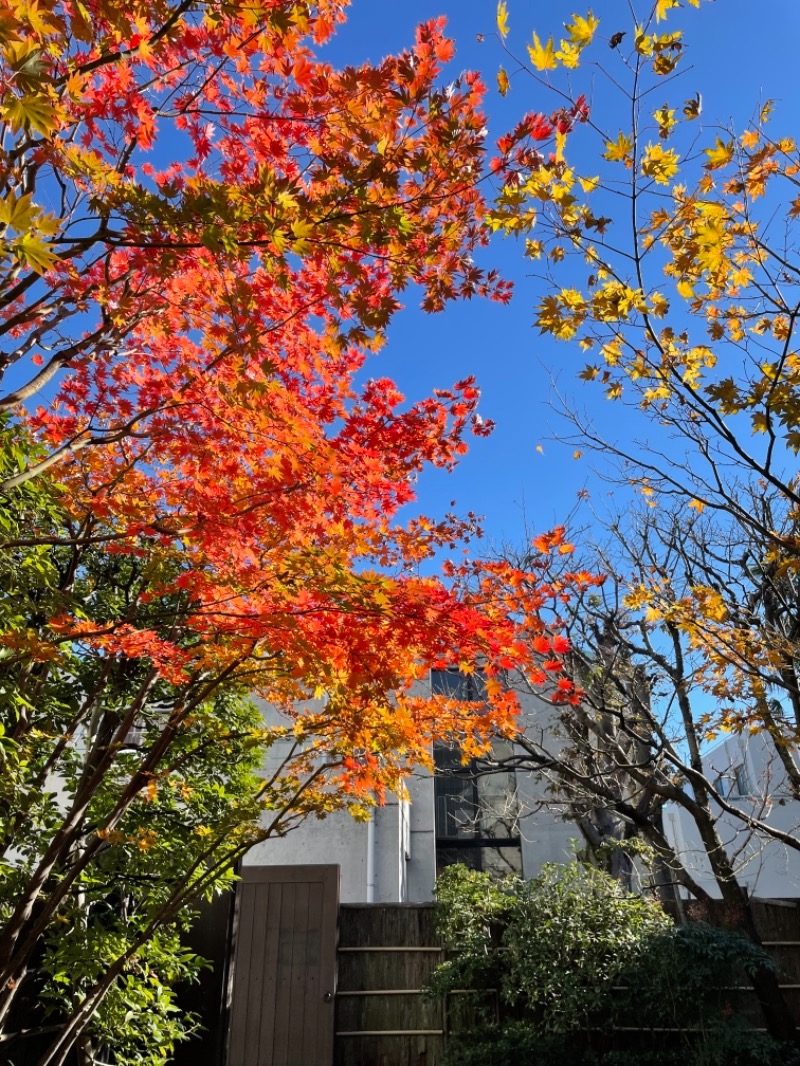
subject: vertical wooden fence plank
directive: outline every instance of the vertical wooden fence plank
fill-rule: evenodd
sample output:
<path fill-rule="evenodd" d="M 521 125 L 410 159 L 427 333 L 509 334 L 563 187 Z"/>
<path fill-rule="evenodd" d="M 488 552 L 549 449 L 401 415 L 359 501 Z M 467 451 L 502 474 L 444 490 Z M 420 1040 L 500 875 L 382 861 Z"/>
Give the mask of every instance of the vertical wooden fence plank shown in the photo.
<path fill-rule="evenodd" d="M 244 1056 L 245 1062 L 253 1061 L 259 1047 L 261 1022 L 261 995 L 264 978 L 264 953 L 265 949 L 267 916 L 270 892 L 270 885 L 256 885 L 249 888 L 248 894 L 252 902 L 253 916 L 244 1025 Z"/>
<path fill-rule="evenodd" d="M 254 1064 L 271 1063 L 272 1059 L 278 978 L 278 959 L 280 928 L 284 887 L 277 882 L 266 886 L 269 890 L 269 897 L 265 943 L 263 959 L 263 979 L 260 1009 L 261 1018 L 260 1027 L 260 1045 L 251 1056 L 250 1062 Z"/>
<path fill-rule="evenodd" d="M 233 975 L 232 996 L 232 1004 L 229 1023 L 228 1060 L 231 1066 L 238 1066 L 245 1063 L 245 1034 L 246 1012 L 244 1008 L 247 1001 L 253 938 L 254 898 L 252 893 L 242 891 L 241 885 L 236 894 L 235 935 L 235 967 Z"/>

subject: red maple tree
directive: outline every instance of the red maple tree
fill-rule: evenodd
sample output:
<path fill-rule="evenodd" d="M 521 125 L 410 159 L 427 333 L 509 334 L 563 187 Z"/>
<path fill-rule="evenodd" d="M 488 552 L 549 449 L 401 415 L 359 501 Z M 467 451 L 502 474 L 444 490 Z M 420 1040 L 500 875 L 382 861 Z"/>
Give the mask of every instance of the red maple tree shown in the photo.
<path fill-rule="evenodd" d="M 453 569 L 450 581 L 419 575 L 420 564 L 470 531 L 472 520 L 400 520 L 424 466 L 451 467 L 466 448 L 465 435 L 489 428 L 476 415 L 479 392 L 470 377 L 411 406 L 386 378 L 364 381 L 363 364 L 381 343 L 402 291 L 413 285 L 427 311 L 475 293 L 506 300 L 508 286 L 472 262 L 486 238 L 478 180 L 484 165 L 483 87 L 475 74 L 462 74 L 445 89 L 436 80 L 453 51 L 440 19 L 419 27 L 412 49 L 373 66 L 335 70 L 314 55 L 344 17 L 345 2 L 180 3 L 95 0 L 10 0 L 3 9 L 0 48 L 0 116 L 5 140 L 0 165 L 0 330 L 5 338 L 0 405 L 42 446 L 37 459 L 20 457 L 0 485 L 9 500 L 36 477 L 57 477 L 65 525 L 38 542 L 73 551 L 72 576 L 90 550 L 144 561 L 135 594 L 117 616 L 71 605 L 7 639 L 15 664 L 47 672 L 66 648 L 112 661 L 149 662 L 152 677 L 172 686 L 161 734 L 104 824 L 86 826 L 77 794 L 21 894 L 0 941 L 0 1016 L 9 1009 L 38 937 L 127 811 L 152 786 L 173 737 L 217 686 L 237 684 L 288 710 L 303 748 L 291 773 L 299 778 L 312 757 L 328 771 L 314 782 L 320 806 L 381 793 L 427 755 L 433 736 L 457 736 L 468 754 L 512 722 L 516 704 L 499 680 L 502 669 L 527 664 L 558 700 L 578 699 L 558 660 L 568 647 L 546 638 L 542 610 L 565 591 L 500 564 Z M 487 707 L 418 698 L 410 690 L 432 665 L 471 667 L 484 661 L 490 681 Z M 108 986 L 98 985 L 56 1040 L 46 1062 L 63 1061 Z M 112 765 L 108 737 L 123 737 L 142 708 L 139 697 L 110 726 L 96 766 Z M 15 727 L 14 742 L 24 743 L 29 719 Z M 314 694 L 325 697 L 314 710 L 299 702 Z"/>

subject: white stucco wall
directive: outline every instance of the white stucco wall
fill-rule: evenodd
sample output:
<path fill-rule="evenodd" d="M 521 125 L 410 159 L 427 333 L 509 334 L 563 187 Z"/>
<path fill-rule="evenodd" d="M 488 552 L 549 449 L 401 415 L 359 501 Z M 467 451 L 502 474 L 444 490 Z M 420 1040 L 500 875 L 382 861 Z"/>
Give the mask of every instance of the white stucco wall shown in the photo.
<path fill-rule="evenodd" d="M 433 775 L 420 768 L 407 779 L 408 803 L 389 796 L 385 805 L 374 810 L 371 828 L 341 811 L 320 820 L 311 818 L 282 838 L 273 838 L 255 846 L 245 858 L 245 864 L 338 864 L 341 870 L 341 898 L 343 902 L 423 902 L 432 900 L 436 874 L 436 861 Z M 574 825 L 564 820 L 558 807 L 550 801 L 541 775 L 519 772 L 516 776 L 524 877 L 536 876 L 545 862 L 567 862 L 574 857 L 574 842 L 581 835 Z M 551 730 L 551 708 L 528 692 L 519 693 L 525 727 L 534 735 Z M 265 773 L 280 763 L 285 742 L 278 742 L 266 763 Z M 269 724 L 281 721 L 275 709 L 263 704 L 262 713 Z M 486 785 L 490 803 L 499 808 L 503 799 L 493 796 L 491 782 Z M 373 883 L 370 888 L 370 849 L 374 853 Z"/>
<path fill-rule="evenodd" d="M 748 794 L 728 796 L 730 804 L 773 827 L 800 840 L 800 803 L 791 797 L 781 765 L 771 740 L 765 732 L 753 735 L 732 736 L 710 750 L 704 757 L 706 775 L 712 782 L 720 774 L 726 774 L 735 767 L 744 766 Z M 779 842 L 752 831 L 734 815 L 719 809 L 717 824 L 728 855 L 733 862 L 740 882 L 748 888 L 750 894 L 762 898 L 800 898 L 800 852 Z M 674 804 L 665 806 L 665 830 L 671 842 L 699 884 L 714 897 L 720 896 L 694 822 L 688 812 Z"/>

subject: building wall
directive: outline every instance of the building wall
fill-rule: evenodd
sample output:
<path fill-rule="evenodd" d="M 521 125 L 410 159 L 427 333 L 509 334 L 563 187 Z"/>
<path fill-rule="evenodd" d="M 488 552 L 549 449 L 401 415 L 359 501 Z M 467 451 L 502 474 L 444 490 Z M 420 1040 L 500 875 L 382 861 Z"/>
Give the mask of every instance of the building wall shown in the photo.
<path fill-rule="evenodd" d="M 765 732 L 750 736 L 732 736 L 709 751 L 704 758 L 706 776 L 713 782 L 721 775 L 731 783 L 732 793 L 726 797 L 731 804 L 752 816 L 795 837 L 800 833 L 800 803 L 792 797 L 772 741 Z M 717 824 L 728 855 L 733 861 L 740 882 L 747 887 L 751 895 L 764 899 L 800 898 L 800 852 L 775 841 L 754 835 L 739 819 L 718 808 Z M 714 881 L 706 854 L 693 821 L 686 811 L 674 804 L 665 806 L 665 830 L 673 846 L 701 886 L 718 899 L 720 893 Z M 738 782 L 735 770 L 740 767 L 744 770 Z M 745 786 L 742 793 L 737 785 Z"/>
<path fill-rule="evenodd" d="M 577 826 L 564 816 L 563 809 L 553 799 L 546 779 L 541 773 L 517 772 L 517 783 L 521 816 L 520 820 L 523 855 L 523 871 L 526 878 L 536 877 L 544 863 L 565 863 L 574 859 L 576 847 L 582 846 L 581 833 Z M 547 736 L 546 747 L 555 754 L 559 750 L 558 733 L 555 714 L 548 704 L 531 692 L 518 690 L 517 695 L 521 706 L 523 731 L 533 742 L 538 737 Z"/>
<path fill-rule="evenodd" d="M 421 767 L 407 780 L 408 802 L 389 797 L 385 805 L 374 809 L 371 823 L 358 822 L 345 812 L 337 812 L 321 820 L 311 818 L 282 838 L 270 839 L 255 846 L 244 859 L 245 864 L 338 864 L 341 869 L 341 898 L 343 903 L 425 903 L 433 898 L 436 873 L 436 848 L 433 775 Z M 516 773 L 516 802 L 519 806 L 523 877 L 535 877 L 545 862 L 568 862 L 574 855 L 574 840 L 581 835 L 574 825 L 564 821 L 557 806 L 550 801 L 539 774 Z M 520 695 L 526 728 L 536 731 L 549 728 L 547 704 L 524 692 Z M 504 803 L 498 779 L 486 781 L 486 800 L 498 810 Z M 281 721 L 278 711 L 264 704 L 261 709 L 268 725 Z M 266 772 L 281 762 L 280 742 L 267 761 Z"/>

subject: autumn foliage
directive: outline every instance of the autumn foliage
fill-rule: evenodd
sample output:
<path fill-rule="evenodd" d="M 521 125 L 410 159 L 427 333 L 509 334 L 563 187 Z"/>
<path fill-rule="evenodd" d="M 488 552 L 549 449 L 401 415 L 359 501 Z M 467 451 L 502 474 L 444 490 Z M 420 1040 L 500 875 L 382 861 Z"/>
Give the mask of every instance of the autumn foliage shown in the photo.
<path fill-rule="evenodd" d="M 626 838 L 644 836 L 657 858 L 653 877 L 663 890 L 676 881 L 697 900 L 710 890 L 735 910 L 738 931 L 758 941 L 749 896 L 763 892 L 760 869 L 777 870 L 800 845 L 796 801 L 800 793 L 800 676 L 798 672 L 798 423 L 800 411 L 797 340 L 798 239 L 800 155 L 796 139 L 780 130 L 787 118 L 768 101 L 753 101 L 753 116 L 738 129 L 703 113 L 702 88 L 689 64 L 691 6 L 711 39 L 714 19 L 731 17 L 697 0 L 651 0 L 571 16 L 561 33 L 512 33 L 516 11 L 500 0 L 496 28 L 505 54 L 498 81 L 501 93 L 526 87 L 545 110 L 527 116 L 499 144 L 493 170 L 503 181 L 489 222 L 498 232 L 519 237 L 541 284 L 534 296 L 539 332 L 574 348 L 580 379 L 618 407 L 611 440 L 575 404 L 565 403 L 566 431 L 575 458 L 592 453 L 615 488 L 614 503 L 594 514 L 596 545 L 581 553 L 584 566 L 603 568 L 609 579 L 571 607 L 575 665 L 586 689 L 581 706 L 562 715 L 557 743 L 544 734 L 519 738 L 529 766 L 543 772 L 575 818 L 596 857 L 624 855 Z M 750 974 L 770 1034 L 782 1041 L 796 1041 L 795 1022 L 774 976 L 763 970 Z M 731 789 L 725 776 L 737 762 L 752 773 Z M 688 834 L 665 832 L 667 803 Z M 614 93 L 596 89 L 598 68 Z M 733 733 L 712 755 L 707 744 Z"/>
<path fill-rule="evenodd" d="M 680 501 L 687 530 L 703 547 L 704 556 L 681 581 L 656 552 L 651 572 L 632 576 L 624 607 L 644 614 L 652 627 L 676 625 L 697 661 L 695 678 L 719 709 L 704 720 L 710 731 L 767 727 L 794 747 L 799 708 L 790 602 L 798 564 L 796 455 L 799 449 L 800 383 L 796 345 L 800 152 L 795 138 L 774 128 L 786 120 L 763 100 L 741 129 L 707 124 L 700 92 L 677 78 L 688 62 L 684 28 L 677 23 L 678 0 L 637 5 L 632 23 L 616 14 L 572 16 L 561 39 L 534 37 L 520 57 L 509 33 L 511 15 L 505 3 L 498 5 L 498 31 L 518 75 L 527 75 L 555 93 L 557 112 L 528 115 L 500 144 L 494 166 L 505 182 L 490 219 L 495 230 L 524 238 L 524 252 L 546 280 L 536 298 L 536 324 L 542 333 L 573 344 L 583 355 L 579 378 L 614 402 L 639 412 L 642 437 L 653 442 L 649 448 L 604 441 L 583 419 L 573 420 L 579 448 L 619 457 L 623 481 L 647 509 L 668 508 L 667 541 L 675 502 Z M 603 107 L 587 112 L 580 66 L 599 61 L 630 107 L 630 114 Z M 792 704 L 792 725 L 778 728 L 766 708 L 772 692 Z M 750 587 L 746 608 L 728 589 Z M 729 574 L 730 564 L 745 560 L 737 576 Z M 776 613 L 767 602 L 786 605 Z"/>
<path fill-rule="evenodd" d="M 306 813 L 371 803 L 427 755 L 433 736 L 455 737 L 470 754 L 512 723 L 517 705 L 500 681 L 501 671 L 527 662 L 557 701 L 579 699 L 560 665 L 567 643 L 547 635 L 543 611 L 567 594 L 567 586 L 498 565 L 454 564 L 443 578 L 424 576 L 424 564 L 474 531 L 473 519 L 404 517 L 425 466 L 451 467 L 466 448 L 466 437 L 491 429 L 477 414 L 479 391 L 470 377 L 409 405 L 391 381 L 364 372 L 407 288 L 431 312 L 452 299 L 480 295 L 506 300 L 508 286 L 473 263 L 473 253 L 487 240 L 479 181 L 484 165 L 483 85 L 469 72 L 439 88 L 438 73 L 454 52 L 440 19 L 421 26 L 409 51 L 373 66 L 336 70 L 316 55 L 344 16 L 345 2 L 195 3 L 11 0 L 0 14 L 0 314 L 3 428 L 4 671 L 5 854 L 13 854 L 0 948 L 0 1017 L 8 1021 L 44 937 L 52 973 L 68 973 L 63 1020 L 41 1062 L 60 1065 L 75 1045 L 89 1058 L 93 1019 L 113 1032 L 115 984 L 196 893 L 210 890 L 257 833 L 284 832 Z M 489 703 L 479 706 L 422 698 L 410 689 L 433 664 L 471 670 L 479 661 L 489 674 Z M 139 902 L 115 913 L 116 944 L 76 898 L 104 907 L 105 876 L 115 863 L 121 896 Z M 286 710 L 286 725 L 271 732 L 256 727 L 236 700 L 249 691 Z M 265 782 L 248 776 L 253 746 L 285 742 L 279 773 Z M 64 964 L 60 920 L 87 935 L 81 952 Z M 228 773 L 237 801 L 219 807 L 207 775 Z M 147 895 L 129 880 L 138 859 L 150 869 Z M 231 754 L 229 768 L 214 763 L 212 748 Z M 176 818 L 193 846 L 179 848 Z"/>
<path fill-rule="evenodd" d="M 143 594 L 148 601 L 182 595 L 192 602 L 196 649 L 177 648 L 163 631 L 64 613 L 51 621 L 53 641 L 79 641 L 104 653 L 147 658 L 173 683 L 268 655 L 270 666 L 253 679 L 267 698 L 287 702 L 317 689 L 356 708 L 373 708 L 435 658 L 474 659 L 489 641 L 479 608 L 455 599 L 438 582 L 405 573 L 467 530 L 457 519 L 395 522 L 423 465 L 451 466 L 465 448 L 465 434 L 488 429 L 475 415 L 479 392 L 470 378 L 410 406 L 390 381 L 361 374 L 368 352 L 379 347 L 402 290 L 413 283 L 427 309 L 476 293 L 506 298 L 505 284 L 474 266 L 471 253 L 485 240 L 478 182 L 483 156 L 482 86 L 476 75 L 465 73 L 444 91 L 435 78 L 454 50 L 437 21 L 419 28 L 413 50 L 375 66 L 337 71 L 314 55 L 344 16 L 343 4 L 292 5 L 275 1 L 258 10 L 245 6 L 11 4 L 4 27 L 4 236 L 3 332 L 13 340 L 4 402 L 36 436 L 46 451 L 5 476 L 6 492 L 54 467 L 68 499 L 74 541 L 118 552 L 154 552 L 175 565 Z"/>

